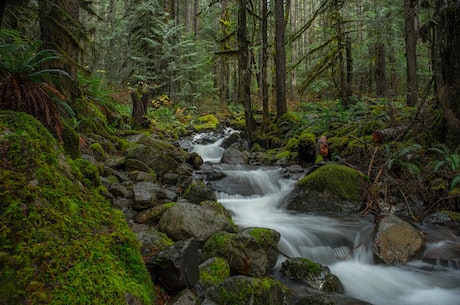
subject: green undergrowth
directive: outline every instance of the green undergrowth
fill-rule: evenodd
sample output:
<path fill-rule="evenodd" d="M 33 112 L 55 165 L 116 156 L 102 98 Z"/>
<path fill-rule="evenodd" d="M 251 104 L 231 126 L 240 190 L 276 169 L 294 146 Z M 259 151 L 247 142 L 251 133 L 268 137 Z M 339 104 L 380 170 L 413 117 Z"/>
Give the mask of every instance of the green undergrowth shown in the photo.
<path fill-rule="evenodd" d="M 78 168 L 87 169 L 92 173 L 94 169 L 79 161 L 75 163 L 65 157 L 54 139 L 44 127 L 28 114 L 1 111 L 0 119 L 0 304 L 126 304 L 125 298 L 128 294 L 136 297 L 145 304 L 154 304 L 155 300 L 152 284 L 139 252 L 139 244 L 135 236 L 128 227 L 121 212 L 114 210 L 106 199 L 102 195 L 102 187 L 90 189 L 84 185 L 97 184 L 84 179 Z"/>

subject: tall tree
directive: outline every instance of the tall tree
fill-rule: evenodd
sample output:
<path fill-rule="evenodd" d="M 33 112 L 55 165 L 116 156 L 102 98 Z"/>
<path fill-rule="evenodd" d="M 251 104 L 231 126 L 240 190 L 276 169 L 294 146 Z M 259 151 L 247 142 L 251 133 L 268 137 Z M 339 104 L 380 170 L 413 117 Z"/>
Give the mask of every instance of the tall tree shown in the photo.
<path fill-rule="evenodd" d="M 416 10 L 417 0 L 405 0 L 404 5 L 404 16 L 405 30 L 406 52 L 406 60 L 407 92 L 407 104 L 410 106 L 416 106 L 418 98 L 417 63 L 416 45 L 417 37 L 415 25 L 416 17 Z"/>
<path fill-rule="evenodd" d="M 457 0 L 436 0 L 435 16 L 436 26 L 436 35 L 438 44 L 436 50 L 439 61 L 438 60 L 441 85 L 437 84 L 439 99 L 443 104 L 446 129 L 445 135 L 446 137 L 445 142 L 454 146 L 460 145 L 460 139 L 458 132 L 460 129 L 460 54 L 459 50 L 460 46 L 460 7 Z"/>
<path fill-rule="evenodd" d="M 275 24 L 276 22 L 275 31 L 275 89 L 277 112 L 277 117 L 281 116 L 287 112 L 286 89 L 286 64 L 285 41 L 285 26 L 284 5 L 284 1 L 275 1 Z"/>
<path fill-rule="evenodd" d="M 86 35 L 82 25 L 79 20 L 80 0 L 39 0 L 40 32 L 40 38 L 43 42 L 44 49 L 54 49 L 61 53 L 63 60 L 53 63 L 54 68 L 58 68 L 64 70 L 71 76 L 70 80 L 65 80 L 65 91 L 72 96 L 78 96 L 77 83 L 77 67 L 83 54 L 83 48 L 82 43 L 85 39 Z"/>
<path fill-rule="evenodd" d="M 262 103 L 263 121 L 263 126 L 264 128 L 268 126 L 270 122 L 269 113 L 268 78 L 267 72 L 268 56 L 268 0 L 260 0 L 260 14 L 261 18 L 260 32 L 261 38 L 260 61 L 259 65 L 261 70 L 260 75 L 260 99 Z"/>
<path fill-rule="evenodd" d="M 238 17 L 238 43 L 239 47 L 238 68 L 239 81 L 238 85 L 239 99 L 242 103 L 244 107 L 247 133 L 250 138 L 254 135 L 255 129 L 255 123 L 252 110 L 252 106 L 250 93 L 251 85 L 251 76 L 249 64 L 249 45 L 247 35 L 247 0 L 239 0 Z"/>

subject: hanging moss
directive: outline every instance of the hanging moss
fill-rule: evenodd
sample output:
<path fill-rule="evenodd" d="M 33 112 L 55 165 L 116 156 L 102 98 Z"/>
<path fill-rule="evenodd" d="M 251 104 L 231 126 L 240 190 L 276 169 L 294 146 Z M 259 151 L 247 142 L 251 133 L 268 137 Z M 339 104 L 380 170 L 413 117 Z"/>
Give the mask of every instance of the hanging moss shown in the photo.
<path fill-rule="evenodd" d="M 30 116 L 22 113 L 0 112 L 0 205 L 0 303 L 5 304 L 126 304 L 126 294 L 134 296 L 146 304 L 156 304 L 150 277 L 143 263 L 139 250 L 139 244 L 135 236 L 128 227 L 122 213 L 113 209 L 108 201 L 95 189 L 86 188 L 77 167 L 68 161 L 57 145 L 55 140 L 43 126 Z"/>

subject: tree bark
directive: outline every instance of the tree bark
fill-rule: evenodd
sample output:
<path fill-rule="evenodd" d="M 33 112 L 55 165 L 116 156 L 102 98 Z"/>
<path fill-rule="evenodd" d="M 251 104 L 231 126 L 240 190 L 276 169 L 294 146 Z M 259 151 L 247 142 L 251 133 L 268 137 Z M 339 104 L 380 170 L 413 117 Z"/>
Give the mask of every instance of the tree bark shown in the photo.
<path fill-rule="evenodd" d="M 262 103 L 263 121 L 263 128 L 267 128 L 270 123 L 269 112 L 268 79 L 267 71 L 268 55 L 268 0 L 261 0 L 261 4 L 260 13 L 262 19 L 261 22 L 261 38 L 262 44 L 260 52 L 260 67 L 261 71 L 260 76 L 260 99 Z"/>
<path fill-rule="evenodd" d="M 275 88 L 277 112 L 277 116 L 278 118 L 287 112 L 286 91 L 286 64 L 285 45 L 285 41 L 284 37 L 285 33 L 284 6 L 283 1 L 275 1 L 275 20 L 276 24 L 275 33 L 275 77 L 276 81 Z"/>
<path fill-rule="evenodd" d="M 238 71 L 239 81 L 238 85 L 239 99 L 242 103 L 244 107 L 246 125 L 246 129 L 249 139 L 253 137 L 255 130 L 255 123 L 252 111 L 252 106 L 250 93 L 251 77 L 249 63 L 249 49 L 247 35 L 247 15 L 246 11 L 247 7 L 247 0 L 239 0 L 238 19 L 238 42 L 239 46 Z"/>
<path fill-rule="evenodd" d="M 376 82 L 376 95 L 379 97 L 386 97 L 387 95 L 387 84 L 386 61 L 386 47 L 384 43 L 378 43 L 376 46 L 377 59 L 377 63 L 375 72 Z"/>
<path fill-rule="evenodd" d="M 405 0 L 404 6 L 405 20 L 405 29 L 406 51 L 406 65 L 407 87 L 407 104 L 410 106 L 416 106 L 418 99 L 417 69 L 416 52 L 416 44 L 417 36 L 415 26 L 415 19 L 416 17 L 415 12 L 417 1 L 415 0 Z"/>
<path fill-rule="evenodd" d="M 436 14 L 438 17 L 437 22 L 436 33 L 438 45 L 437 50 L 440 65 L 439 69 L 441 84 L 437 84 L 438 90 L 439 100 L 442 104 L 444 112 L 445 126 L 445 142 L 453 147 L 460 145 L 460 138 L 458 134 L 460 127 L 460 56 L 459 47 L 460 49 L 460 7 L 457 0 L 452 0 L 444 1 L 436 0 Z"/>
<path fill-rule="evenodd" d="M 52 67 L 64 70 L 71 76 L 71 79 L 63 78 L 61 82 L 64 86 L 64 90 L 72 97 L 78 96 L 77 83 L 77 63 L 81 62 L 82 50 L 80 46 L 82 38 L 80 34 L 84 33 L 83 28 L 79 20 L 79 0 L 39 0 L 40 38 L 43 43 L 43 48 L 48 49 L 53 49 L 61 53 L 63 58 L 56 62 L 52 63 Z M 70 35 L 60 27 L 65 27 L 68 32 L 73 33 Z"/>

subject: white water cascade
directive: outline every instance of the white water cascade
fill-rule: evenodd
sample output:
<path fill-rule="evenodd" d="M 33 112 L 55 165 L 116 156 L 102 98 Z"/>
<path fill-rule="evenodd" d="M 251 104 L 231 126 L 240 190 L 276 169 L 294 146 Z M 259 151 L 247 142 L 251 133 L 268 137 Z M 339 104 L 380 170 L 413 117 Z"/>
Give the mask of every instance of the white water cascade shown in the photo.
<path fill-rule="evenodd" d="M 460 270 L 430 264 L 420 261 L 415 261 L 403 266 L 388 266 L 374 263 L 372 252 L 373 219 L 360 215 L 344 217 L 330 217 L 298 213 L 285 210 L 283 206 L 285 198 L 293 188 L 295 181 L 282 178 L 282 170 L 278 168 L 263 168 L 244 166 L 233 166 L 216 164 L 226 175 L 220 185 L 226 185 L 232 190 L 229 194 L 223 190 L 217 193 L 219 202 L 234 213 L 233 220 L 240 227 L 263 227 L 273 229 L 282 234 L 278 249 L 290 257 L 306 257 L 321 264 L 329 266 L 332 272 L 338 276 L 344 286 L 346 295 L 377 305 L 418 305 L 422 304 L 453 305 L 460 305 Z M 213 155 L 220 143 L 196 146 L 194 150 L 206 159 L 219 162 L 221 156 Z M 254 189 L 254 194 L 239 194 L 234 190 L 243 189 Z M 280 256 L 278 266 L 284 258 Z M 428 244 L 427 247 L 437 246 Z"/>

